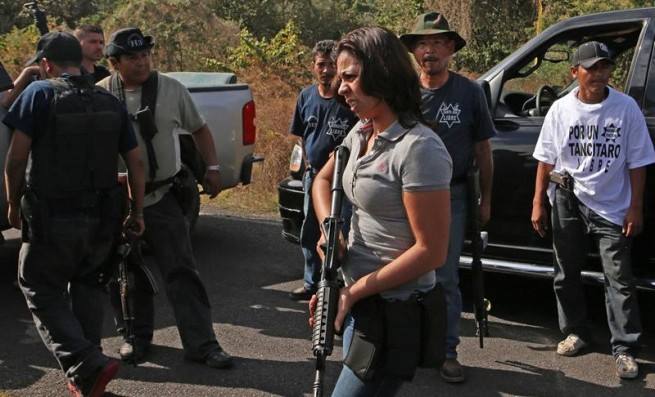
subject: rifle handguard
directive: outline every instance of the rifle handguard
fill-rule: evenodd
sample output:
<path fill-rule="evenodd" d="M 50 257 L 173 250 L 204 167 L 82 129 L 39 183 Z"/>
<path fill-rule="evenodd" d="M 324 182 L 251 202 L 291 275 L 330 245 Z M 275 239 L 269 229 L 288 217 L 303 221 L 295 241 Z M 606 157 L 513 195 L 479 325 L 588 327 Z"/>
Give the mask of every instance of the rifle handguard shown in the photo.
<path fill-rule="evenodd" d="M 326 280 L 322 280 L 319 285 L 317 296 L 318 300 L 314 317 L 314 325 L 312 338 L 314 355 L 324 357 L 331 355 L 333 348 L 334 338 L 329 336 L 334 336 L 334 319 L 336 316 L 339 293 L 340 289 L 336 280 L 330 281 Z"/>

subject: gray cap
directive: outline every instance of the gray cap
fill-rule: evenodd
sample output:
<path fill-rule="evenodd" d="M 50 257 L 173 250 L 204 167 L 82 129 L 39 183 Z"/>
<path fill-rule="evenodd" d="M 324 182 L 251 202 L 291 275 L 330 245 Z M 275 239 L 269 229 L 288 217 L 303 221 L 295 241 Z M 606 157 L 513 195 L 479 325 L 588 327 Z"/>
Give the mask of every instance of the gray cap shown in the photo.
<path fill-rule="evenodd" d="M 609 50 L 606 44 L 596 41 L 591 41 L 581 44 L 574 53 L 571 60 L 571 65 L 574 66 L 582 65 L 585 69 L 593 67 L 598 61 L 604 60 L 614 64 L 614 62 L 611 57 Z"/>

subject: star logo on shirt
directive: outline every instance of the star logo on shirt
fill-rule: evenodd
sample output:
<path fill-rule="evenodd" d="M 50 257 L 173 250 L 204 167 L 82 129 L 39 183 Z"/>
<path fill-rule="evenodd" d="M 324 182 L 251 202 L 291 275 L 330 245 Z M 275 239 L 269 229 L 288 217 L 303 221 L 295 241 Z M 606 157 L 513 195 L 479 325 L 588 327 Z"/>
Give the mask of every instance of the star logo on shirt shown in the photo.
<path fill-rule="evenodd" d="M 310 115 L 305 121 L 309 129 L 315 130 L 318 124 L 318 118 L 314 115 Z"/>
<path fill-rule="evenodd" d="M 461 122 L 459 117 L 461 112 L 460 105 L 456 103 L 457 104 L 446 104 L 445 102 L 440 105 L 436 118 L 440 124 L 446 124 L 450 129 L 455 124 L 460 124 Z"/>
<path fill-rule="evenodd" d="M 348 131 L 349 127 L 348 123 L 348 119 L 343 119 L 332 117 L 328 122 L 328 126 L 327 135 L 331 136 L 335 141 L 344 137 L 345 137 Z"/>
<path fill-rule="evenodd" d="M 611 140 L 612 142 L 616 142 L 616 138 L 617 139 L 621 137 L 620 133 L 621 127 L 617 127 L 612 123 L 607 126 L 604 127 L 604 131 L 601 135 L 606 138 L 606 142 Z"/>

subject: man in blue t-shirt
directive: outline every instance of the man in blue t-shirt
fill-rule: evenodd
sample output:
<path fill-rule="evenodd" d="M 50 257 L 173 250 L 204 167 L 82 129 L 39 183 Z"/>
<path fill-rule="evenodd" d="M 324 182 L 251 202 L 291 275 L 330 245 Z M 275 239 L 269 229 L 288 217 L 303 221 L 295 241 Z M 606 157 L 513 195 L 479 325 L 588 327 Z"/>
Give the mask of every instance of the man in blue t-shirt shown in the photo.
<path fill-rule="evenodd" d="M 300 242 L 305 260 L 304 285 L 288 294 L 292 300 L 307 300 L 316 292 L 321 272 L 321 262 L 316 250 L 316 245 L 320 237 L 320 231 L 311 200 L 311 189 L 314 176 L 326 162 L 329 156 L 340 143 L 357 121 L 357 117 L 336 98 L 336 88 L 333 83 L 336 72 L 334 61 L 331 56 L 335 43 L 332 39 L 317 42 L 312 51 L 313 60 L 312 71 L 317 83 L 303 89 L 299 95 L 289 132 L 302 138 L 306 162 L 306 170 L 303 177 L 304 197 L 304 212 L 305 218 L 301 229 Z M 349 225 L 350 204 L 342 212 L 343 217 Z"/>
<path fill-rule="evenodd" d="M 134 204 L 124 223 L 124 231 L 140 236 L 143 232 L 144 169 L 136 138 L 123 105 L 107 91 L 94 87 L 91 81 L 81 75 L 82 50 L 76 38 L 68 33 L 52 32 L 40 37 L 36 54 L 29 63 L 38 63 L 40 75 L 49 79 L 32 83 L 18 96 L 3 121 L 13 132 L 5 166 L 9 224 L 22 230 L 23 240 L 19 257 L 19 284 L 43 341 L 55 357 L 68 379 L 67 387 L 73 396 L 99 396 L 118 371 L 119 362 L 103 354 L 100 345 L 103 315 L 104 286 L 100 281 L 120 235 L 125 198 L 118 183 L 117 166 L 118 153 L 122 156 L 129 170 L 129 184 Z M 27 181 L 25 175 L 30 154 L 32 162 Z"/>
<path fill-rule="evenodd" d="M 446 18 L 441 13 L 431 12 L 419 16 L 413 31 L 399 37 L 413 54 L 420 68 L 420 78 L 423 114 L 444 142 L 453 162 L 453 170 L 451 184 L 451 220 L 449 248 L 446 263 L 436 271 L 437 280 L 444 288 L 446 294 L 448 323 L 446 347 L 446 358 L 440 373 L 445 381 L 455 383 L 465 381 L 464 371 L 457 359 L 457 346 L 459 342 L 459 324 L 462 308 L 462 300 L 459 285 L 458 265 L 466 230 L 467 218 L 467 174 L 473 163 L 479 168 L 481 197 L 480 210 L 480 222 L 483 226 L 489 220 L 492 185 L 493 165 L 489 139 L 496 134 L 484 94 L 480 87 L 466 78 L 448 69 L 451 57 L 467 43 L 458 33 L 449 28 Z"/>

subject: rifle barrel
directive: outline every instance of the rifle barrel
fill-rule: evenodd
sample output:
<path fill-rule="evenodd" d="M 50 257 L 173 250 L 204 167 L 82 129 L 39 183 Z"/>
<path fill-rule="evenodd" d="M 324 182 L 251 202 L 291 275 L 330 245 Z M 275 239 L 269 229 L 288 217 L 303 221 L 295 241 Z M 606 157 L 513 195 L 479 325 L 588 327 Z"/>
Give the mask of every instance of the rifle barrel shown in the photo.
<path fill-rule="evenodd" d="M 325 220 L 326 232 L 326 250 L 322 266 L 321 279 L 317 293 L 317 305 L 315 311 L 312 341 L 312 347 L 316 360 L 316 373 L 313 385 L 314 397 L 321 397 L 323 393 L 323 379 L 326 358 L 332 353 L 335 333 L 334 324 L 337 310 L 339 291 L 339 285 L 337 279 L 337 270 L 339 266 L 339 236 L 342 224 L 341 211 L 343 196 L 342 177 L 349 154 L 347 147 L 339 146 L 335 150 L 335 162 L 331 190 L 331 203 L 330 216 Z"/>

